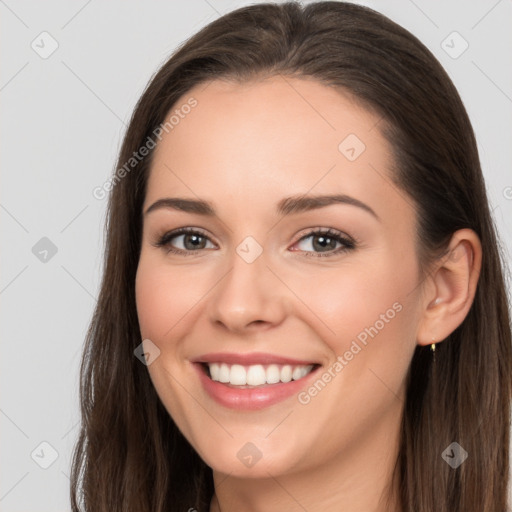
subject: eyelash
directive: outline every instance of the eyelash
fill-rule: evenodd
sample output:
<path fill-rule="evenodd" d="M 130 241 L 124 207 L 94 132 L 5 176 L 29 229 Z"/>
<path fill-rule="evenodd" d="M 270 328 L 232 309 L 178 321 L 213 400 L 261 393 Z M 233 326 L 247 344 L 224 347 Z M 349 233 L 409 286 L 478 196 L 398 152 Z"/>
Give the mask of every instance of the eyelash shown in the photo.
<path fill-rule="evenodd" d="M 331 257 L 355 249 L 357 245 L 356 241 L 347 237 L 343 237 L 341 232 L 328 228 L 330 229 L 319 229 L 310 231 L 300 238 L 297 243 L 314 235 L 318 235 L 335 240 L 337 242 L 341 243 L 344 247 L 339 248 L 330 252 L 324 253 L 316 253 L 313 251 L 303 251 L 307 257 Z M 187 256 L 193 256 L 193 252 L 201 252 L 201 250 L 183 250 L 174 248 L 170 245 L 170 241 L 176 237 L 185 234 L 193 234 L 198 235 L 209 240 L 209 238 L 201 231 L 196 228 L 179 228 L 181 229 L 166 233 L 158 239 L 154 246 L 159 248 L 166 247 L 168 253 L 172 253 Z"/>

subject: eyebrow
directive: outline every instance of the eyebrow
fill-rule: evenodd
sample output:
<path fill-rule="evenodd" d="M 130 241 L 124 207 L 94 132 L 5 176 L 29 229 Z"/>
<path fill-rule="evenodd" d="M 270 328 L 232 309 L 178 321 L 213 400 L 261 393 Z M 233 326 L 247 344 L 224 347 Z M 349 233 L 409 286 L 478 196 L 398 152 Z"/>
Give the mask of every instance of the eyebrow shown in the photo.
<path fill-rule="evenodd" d="M 379 221 L 381 219 L 370 206 L 355 198 L 344 194 L 334 194 L 336 195 L 299 196 L 295 196 L 284 198 L 277 204 L 276 211 L 277 215 L 281 216 L 285 216 L 313 210 L 329 206 L 335 204 L 345 204 L 358 207 L 369 213 Z M 146 209 L 145 215 L 159 209 L 172 209 L 180 211 L 212 217 L 217 215 L 213 206 L 209 201 L 184 198 L 169 198 L 159 199 Z"/>

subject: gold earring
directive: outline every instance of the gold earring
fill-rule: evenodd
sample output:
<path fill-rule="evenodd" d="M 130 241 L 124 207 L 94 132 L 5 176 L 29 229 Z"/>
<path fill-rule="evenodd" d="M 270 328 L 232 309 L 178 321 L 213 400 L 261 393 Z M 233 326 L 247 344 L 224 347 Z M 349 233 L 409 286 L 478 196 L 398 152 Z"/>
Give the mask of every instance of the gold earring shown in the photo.
<path fill-rule="evenodd" d="M 433 343 L 432 342 L 431 347 L 431 351 L 433 355 L 433 360 L 435 363 L 435 355 L 436 345 L 437 344 Z M 434 336 L 432 339 L 433 342 L 435 341 L 435 340 Z"/>

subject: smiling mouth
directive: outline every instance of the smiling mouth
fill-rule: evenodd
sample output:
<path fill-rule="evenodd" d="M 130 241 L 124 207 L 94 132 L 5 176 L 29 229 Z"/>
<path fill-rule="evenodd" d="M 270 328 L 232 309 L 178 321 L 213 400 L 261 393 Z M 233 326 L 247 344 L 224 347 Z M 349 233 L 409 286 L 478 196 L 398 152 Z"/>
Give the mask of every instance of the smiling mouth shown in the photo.
<path fill-rule="evenodd" d="M 201 362 L 202 369 L 211 380 L 225 385 L 229 387 L 240 389 L 257 388 L 286 383 L 299 380 L 307 376 L 319 367 L 319 364 L 300 365 L 282 364 L 270 364 L 264 365 L 260 364 L 250 365 L 231 364 L 219 362 L 209 363 Z"/>

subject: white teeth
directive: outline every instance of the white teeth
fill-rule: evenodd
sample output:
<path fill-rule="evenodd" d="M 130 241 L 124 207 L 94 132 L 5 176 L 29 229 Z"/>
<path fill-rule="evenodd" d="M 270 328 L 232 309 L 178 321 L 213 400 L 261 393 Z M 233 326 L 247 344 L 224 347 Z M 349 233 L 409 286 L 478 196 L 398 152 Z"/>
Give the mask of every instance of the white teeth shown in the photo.
<path fill-rule="evenodd" d="M 293 380 L 297 380 L 301 378 L 303 375 L 302 370 L 304 370 L 300 367 L 296 367 L 293 369 L 292 376 Z"/>
<path fill-rule="evenodd" d="M 247 372 L 247 384 L 255 386 L 261 385 L 266 383 L 266 373 L 264 367 L 261 365 L 254 365 L 250 366 Z"/>
<path fill-rule="evenodd" d="M 298 380 L 303 378 L 301 377 L 305 377 L 310 371 L 308 366 L 297 366 L 293 369 L 293 373 L 292 376 L 293 380 Z"/>
<path fill-rule="evenodd" d="M 268 384 L 272 384 L 277 383 L 280 381 L 280 370 L 278 366 L 274 364 L 268 366 L 266 372 L 266 381 Z"/>
<path fill-rule="evenodd" d="M 286 365 L 281 368 L 280 379 L 281 381 L 286 383 L 291 381 L 292 379 L 292 369 L 290 365 Z"/>
<path fill-rule="evenodd" d="M 275 384 L 280 382 L 287 383 L 293 380 L 298 380 L 306 376 L 313 369 L 313 365 L 301 365 L 297 366 L 272 364 L 265 367 L 260 364 L 245 366 L 237 364 L 229 365 L 225 363 L 208 363 L 211 379 L 219 382 L 242 386 L 246 385 L 253 386 L 259 386 L 269 384 Z"/>
<path fill-rule="evenodd" d="M 213 363 L 209 365 L 210 372 L 212 380 L 219 381 L 220 379 L 220 365 L 217 363 Z"/>
<path fill-rule="evenodd" d="M 240 365 L 235 364 L 231 366 L 229 382 L 235 385 L 243 385 L 247 384 L 247 372 L 244 367 Z"/>
<path fill-rule="evenodd" d="M 223 362 L 220 366 L 219 376 L 218 380 L 222 383 L 227 383 L 229 382 L 230 374 L 230 369 L 228 365 L 224 363 Z"/>

